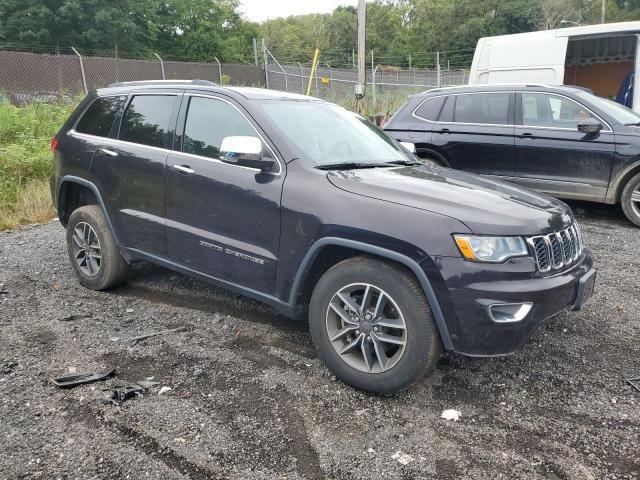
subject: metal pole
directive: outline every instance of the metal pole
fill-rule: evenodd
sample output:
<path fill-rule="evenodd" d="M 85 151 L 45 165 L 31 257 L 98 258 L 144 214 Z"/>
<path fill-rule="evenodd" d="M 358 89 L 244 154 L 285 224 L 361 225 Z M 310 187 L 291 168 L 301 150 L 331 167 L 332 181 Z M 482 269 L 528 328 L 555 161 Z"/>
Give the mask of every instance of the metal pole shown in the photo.
<path fill-rule="evenodd" d="M 332 68 L 330 64 L 326 63 L 325 63 L 327 66 L 329 70 L 330 76 L 330 84 L 329 82 L 331 97 L 333 100 L 333 79 Z"/>
<path fill-rule="evenodd" d="M 437 87 L 441 87 L 441 77 L 440 58 L 440 52 L 436 52 L 436 59 L 437 79 Z"/>
<path fill-rule="evenodd" d="M 358 0 L 357 15 L 357 38 L 358 60 L 358 83 L 356 87 L 356 109 L 358 113 L 362 114 L 364 107 L 364 101 L 366 78 L 365 61 L 366 63 L 365 55 L 366 15 L 366 0 Z"/>
<path fill-rule="evenodd" d="M 269 86 L 269 80 L 267 64 L 267 51 L 264 38 L 263 40 L 262 38 L 262 45 L 264 62 L 265 76 L 265 86 L 268 90 Z"/>
<path fill-rule="evenodd" d="M 606 0 L 602 0 L 601 9 L 601 23 L 605 23 L 606 4 Z"/>
<path fill-rule="evenodd" d="M 84 66 L 82 57 L 78 51 L 73 47 L 71 47 L 72 51 L 78 56 L 80 63 L 81 72 L 84 90 L 86 95 L 87 93 L 88 95 L 88 91 L 86 78 Z"/>
<path fill-rule="evenodd" d="M 257 46 L 257 41 L 255 37 L 254 36 L 252 40 L 255 66 L 258 67 L 259 65 L 258 55 Z"/>
<path fill-rule="evenodd" d="M 220 84 L 222 84 L 222 71 L 221 64 L 217 57 L 214 57 L 215 60 L 218 65 L 219 81 Z"/>
<path fill-rule="evenodd" d="M 310 72 L 309 81 L 307 87 L 306 95 L 310 95 L 311 91 L 313 77 L 316 71 L 317 64 L 320 51 L 317 47 L 315 50 Z M 316 77 L 316 83 L 317 81 L 317 75 Z M 317 83 L 316 85 L 316 91 L 317 89 Z"/>
<path fill-rule="evenodd" d="M 297 62 L 297 63 L 300 68 L 300 78 L 301 90 L 301 94 L 304 94 L 304 76 L 303 65 L 299 62 Z"/>
<path fill-rule="evenodd" d="M 373 115 L 377 114 L 376 113 L 376 105 L 377 101 L 376 96 L 376 75 L 378 67 L 375 67 L 375 69 L 372 69 L 372 89 L 373 109 Z"/>
<path fill-rule="evenodd" d="M 280 69 L 282 72 L 284 76 L 285 86 L 285 91 L 289 92 L 288 91 L 288 76 L 287 72 L 269 50 L 265 47 L 265 63 L 266 61 L 267 55 L 269 55 Z"/>
<path fill-rule="evenodd" d="M 165 80 L 165 73 L 164 64 L 162 59 L 157 53 L 153 53 L 160 62 L 161 70 L 162 80 Z"/>

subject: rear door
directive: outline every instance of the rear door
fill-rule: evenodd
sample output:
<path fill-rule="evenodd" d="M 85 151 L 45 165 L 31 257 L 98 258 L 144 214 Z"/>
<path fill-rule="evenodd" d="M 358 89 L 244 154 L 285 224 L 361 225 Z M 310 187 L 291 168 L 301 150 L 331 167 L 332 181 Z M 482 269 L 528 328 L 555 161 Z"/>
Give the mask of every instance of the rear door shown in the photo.
<path fill-rule="evenodd" d="M 516 156 L 513 181 L 521 185 L 551 194 L 558 197 L 602 201 L 605 197 L 613 163 L 615 148 L 615 137 L 609 125 L 583 105 L 563 95 L 543 92 L 523 92 L 518 94 L 516 137 Z M 589 118 L 596 118 L 604 127 L 598 135 L 586 135 L 578 130 L 578 123 Z"/>
<path fill-rule="evenodd" d="M 148 93 L 144 92 L 130 95 L 120 123 L 117 138 L 104 143 L 95 155 L 92 167 L 93 174 L 101 180 L 104 201 L 109 207 L 111 219 L 121 244 L 145 253 L 166 258 L 165 225 L 165 191 L 164 186 L 165 164 L 173 138 L 173 132 L 181 95 L 179 92 Z"/>
<path fill-rule="evenodd" d="M 185 94 L 178 124 L 177 151 L 172 152 L 167 159 L 166 189 L 167 243 L 171 260 L 186 267 L 221 279 L 264 292 L 274 292 L 280 233 L 280 202 L 284 176 L 284 164 L 279 161 L 278 171 L 272 173 L 222 162 L 219 158 L 221 143 L 226 136 L 249 136 L 261 138 L 264 151 L 277 158 L 273 150 L 267 143 L 259 128 L 241 106 L 224 96 L 192 94 Z"/>
<path fill-rule="evenodd" d="M 432 131 L 432 143 L 445 152 L 452 168 L 476 173 L 510 178 L 513 174 L 514 140 L 514 92 L 480 92 L 476 93 L 450 94 Z"/>

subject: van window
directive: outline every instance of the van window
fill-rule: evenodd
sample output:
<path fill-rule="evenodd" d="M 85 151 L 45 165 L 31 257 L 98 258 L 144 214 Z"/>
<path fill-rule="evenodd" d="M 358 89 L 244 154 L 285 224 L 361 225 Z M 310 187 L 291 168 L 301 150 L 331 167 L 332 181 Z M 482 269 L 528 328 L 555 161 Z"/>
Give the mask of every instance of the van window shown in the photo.
<path fill-rule="evenodd" d="M 535 126 L 557 128 L 565 128 L 576 129 L 580 122 L 593 116 L 587 109 L 578 103 L 565 97 L 543 93 L 528 93 L 524 92 L 522 95 L 522 107 L 523 125 L 528 126 Z"/>
<path fill-rule="evenodd" d="M 125 141 L 156 147 L 169 148 L 169 125 L 176 96 L 160 95 L 140 95 L 134 97 L 127 108 L 121 124 L 119 139 Z"/>
<path fill-rule="evenodd" d="M 423 119 L 431 121 L 435 121 L 437 119 L 446 98 L 447 97 L 442 96 L 437 97 L 426 98 L 422 103 L 415 111 L 415 115 Z"/>
<path fill-rule="evenodd" d="M 191 97 L 189 103 L 186 119 L 182 150 L 183 152 L 217 159 L 219 159 L 220 147 L 224 138 L 230 136 L 257 136 L 256 132 L 243 115 L 234 107 L 224 101 L 201 97 Z"/>
<path fill-rule="evenodd" d="M 504 93 L 484 93 L 464 94 L 456 95 L 456 99 L 454 115 L 454 121 L 464 123 L 493 124 L 499 124 L 504 125 L 508 124 L 510 93 L 506 92 Z"/>
<path fill-rule="evenodd" d="M 75 130 L 80 133 L 104 137 L 108 137 L 116 116 L 123 104 L 127 96 L 119 97 L 104 97 L 96 99 L 85 112 L 77 124 Z"/>

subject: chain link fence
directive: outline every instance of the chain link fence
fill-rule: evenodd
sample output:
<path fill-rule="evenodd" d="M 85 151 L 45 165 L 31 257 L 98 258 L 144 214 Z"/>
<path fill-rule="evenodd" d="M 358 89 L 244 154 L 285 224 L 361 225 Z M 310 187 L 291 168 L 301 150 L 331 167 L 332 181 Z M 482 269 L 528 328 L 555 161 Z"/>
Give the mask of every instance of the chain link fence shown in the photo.
<path fill-rule="evenodd" d="M 366 68 L 365 114 L 370 115 L 393 113 L 405 102 L 408 96 L 433 88 L 466 84 L 468 80 L 468 69 L 445 69 L 407 68 L 376 64 L 373 68 Z M 333 68 L 328 64 L 319 63 L 311 79 L 310 95 L 336 103 L 349 108 L 355 108 L 355 89 L 357 82 L 357 68 Z M 296 65 L 280 63 L 266 48 L 264 52 L 265 66 L 265 79 L 267 88 L 306 95 L 311 74 L 311 67 L 300 63 Z"/>
<path fill-rule="evenodd" d="M 263 69 L 254 65 L 174 61 L 165 61 L 156 56 L 154 59 L 122 58 L 103 56 L 88 56 L 77 53 L 54 54 L 48 53 L 0 50 L 0 97 L 7 97 L 11 103 L 20 105 L 34 101 L 52 101 L 77 97 L 86 91 L 104 87 L 114 82 L 163 79 L 196 79 L 209 80 L 220 84 L 265 87 L 265 77 Z"/>

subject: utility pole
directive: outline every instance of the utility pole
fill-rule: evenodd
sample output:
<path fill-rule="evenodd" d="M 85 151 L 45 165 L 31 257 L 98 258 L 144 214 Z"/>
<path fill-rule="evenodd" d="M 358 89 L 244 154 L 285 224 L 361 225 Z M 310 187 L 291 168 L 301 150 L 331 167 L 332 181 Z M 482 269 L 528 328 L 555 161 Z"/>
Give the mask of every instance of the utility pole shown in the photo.
<path fill-rule="evenodd" d="M 606 3 L 606 0 L 602 0 L 601 9 L 601 23 L 604 24 L 605 22 Z"/>
<path fill-rule="evenodd" d="M 364 98 L 366 78 L 365 61 L 365 43 L 366 21 L 366 0 L 358 0 L 357 17 L 357 38 L 358 72 L 358 83 L 356 86 L 356 109 L 359 114 L 362 114 L 364 107 Z"/>

